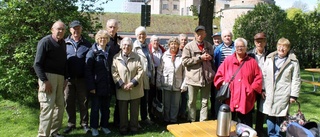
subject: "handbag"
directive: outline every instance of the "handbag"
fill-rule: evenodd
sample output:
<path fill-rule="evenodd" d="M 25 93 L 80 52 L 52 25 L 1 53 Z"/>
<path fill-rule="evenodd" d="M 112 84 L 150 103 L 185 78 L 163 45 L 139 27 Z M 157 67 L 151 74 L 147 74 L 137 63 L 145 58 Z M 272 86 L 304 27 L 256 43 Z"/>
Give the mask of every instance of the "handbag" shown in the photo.
<path fill-rule="evenodd" d="M 221 102 L 225 101 L 226 99 L 230 98 L 230 90 L 229 85 L 232 80 L 233 82 L 233 80 L 235 76 L 239 71 L 240 69 L 243 65 L 245 61 L 245 59 L 233 75 L 230 81 L 225 83 L 225 84 L 222 85 L 216 95 L 216 99 L 220 101 Z"/>
<path fill-rule="evenodd" d="M 300 104 L 297 100 L 296 102 L 298 105 L 298 109 L 297 113 L 293 115 L 289 115 L 289 112 L 287 115 L 285 120 L 281 123 L 280 127 L 280 131 L 285 132 L 287 131 L 287 128 L 289 124 L 295 122 L 302 126 L 306 123 L 306 120 L 304 115 L 301 111 L 300 108 Z"/>

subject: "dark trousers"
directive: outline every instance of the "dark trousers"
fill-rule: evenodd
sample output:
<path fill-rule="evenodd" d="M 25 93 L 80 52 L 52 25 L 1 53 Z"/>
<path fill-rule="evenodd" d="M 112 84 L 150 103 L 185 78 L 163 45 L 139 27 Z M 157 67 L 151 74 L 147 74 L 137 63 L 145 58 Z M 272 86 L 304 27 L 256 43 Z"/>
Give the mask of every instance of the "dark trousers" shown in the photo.
<path fill-rule="evenodd" d="M 216 91 L 215 87 L 213 83 L 211 86 L 210 100 L 211 106 L 210 111 L 211 115 L 211 119 L 216 120 L 217 118 L 218 113 L 220 105 L 221 105 L 221 103 L 215 99 L 217 93 L 217 89 Z"/>
<path fill-rule="evenodd" d="M 140 102 L 140 112 L 141 120 L 143 121 L 147 119 L 148 119 L 148 111 L 149 113 L 148 108 L 149 105 L 148 100 L 148 95 L 149 91 L 145 89 L 144 90 L 144 96 L 139 99 L 141 99 Z M 152 103 L 151 104 L 152 106 Z"/>
<path fill-rule="evenodd" d="M 239 112 L 232 112 L 232 120 L 237 121 L 237 122 L 245 124 L 251 127 L 252 129 L 253 121 L 253 113 L 254 109 L 253 109 L 246 114 L 242 114 Z"/>
<path fill-rule="evenodd" d="M 114 114 L 113 112 L 114 120 L 113 118 L 114 121 L 114 125 L 117 126 L 119 125 L 120 121 L 119 106 L 119 100 L 117 98 L 116 93 L 114 97 L 115 97 L 115 99 Z"/>
<path fill-rule="evenodd" d="M 256 104 L 257 102 L 256 107 L 257 105 L 256 114 L 256 119 L 255 123 L 256 123 L 255 129 L 259 135 L 260 132 L 261 133 L 263 133 L 264 129 L 263 131 L 263 125 L 265 121 L 265 115 L 261 112 L 259 111 L 260 107 L 261 95 L 259 94 L 257 94 L 256 99 Z"/>
<path fill-rule="evenodd" d="M 181 93 L 181 98 L 179 111 L 179 115 L 186 115 L 186 111 L 188 98 L 188 90 L 186 91 Z"/>
<path fill-rule="evenodd" d="M 136 99 L 130 100 L 119 100 L 119 109 L 121 113 L 120 114 L 120 131 L 123 132 L 128 130 L 129 127 L 131 131 L 138 131 L 138 124 L 139 110 L 140 98 Z M 128 106 L 130 103 L 130 121 L 129 123 L 128 116 Z"/>
<path fill-rule="evenodd" d="M 99 117 L 100 119 L 100 127 L 106 128 L 109 126 L 110 110 L 111 95 L 103 96 L 93 95 L 92 93 L 91 98 L 91 109 L 90 120 L 90 124 L 91 128 L 95 128 L 95 129 L 99 128 Z M 99 113 L 100 115 L 101 113 L 101 119 L 100 117 Z"/>
<path fill-rule="evenodd" d="M 77 105 L 79 107 L 80 115 L 80 120 L 79 124 L 82 126 L 84 126 L 88 125 L 88 103 L 86 87 L 85 80 L 84 78 L 79 78 L 81 79 L 70 79 L 67 86 L 64 91 L 64 96 L 66 104 L 66 106 L 65 106 L 68 117 L 68 125 L 69 127 L 73 127 L 76 126 L 76 109 Z"/>

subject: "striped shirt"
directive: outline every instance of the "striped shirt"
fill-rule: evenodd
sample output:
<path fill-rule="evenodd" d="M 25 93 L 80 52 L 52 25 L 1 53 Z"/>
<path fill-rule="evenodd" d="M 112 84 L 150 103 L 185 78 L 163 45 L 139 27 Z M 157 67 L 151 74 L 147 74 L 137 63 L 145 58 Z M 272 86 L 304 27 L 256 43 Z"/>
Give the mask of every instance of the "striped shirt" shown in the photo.
<path fill-rule="evenodd" d="M 226 46 L 225 43 L 222 47 L 221 57 L 220 64 L 223 62 L 226 57 L 232 54 L 232 46 Z"/>

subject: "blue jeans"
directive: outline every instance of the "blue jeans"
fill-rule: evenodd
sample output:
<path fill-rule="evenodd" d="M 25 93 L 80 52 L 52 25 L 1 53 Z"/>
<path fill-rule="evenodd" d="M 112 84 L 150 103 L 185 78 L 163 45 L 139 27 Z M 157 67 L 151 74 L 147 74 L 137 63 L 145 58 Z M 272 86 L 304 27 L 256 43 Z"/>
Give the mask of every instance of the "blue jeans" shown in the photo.
<path fill-rule="evenodd" d="M 286 118 L 282 117 L 277 117 L 271 116 L 267 116 L 267 128 L 268 136 L 271 137 L 283 137 L 280 134 L 280 125 L 283 121 Z"/>
<path fill-rule="evenodd" d="M 91 95 L 91 109 L 90 120 L 90 124 L 91 128 L 95 128 L 95 129 L 99 128 L 99 111 L 101 115 L 100 123 L 100 127 L 107 128 L 109 123 L 110 113 L 110 107 L 111 95 L 103 96 L 95 95 Z"/>

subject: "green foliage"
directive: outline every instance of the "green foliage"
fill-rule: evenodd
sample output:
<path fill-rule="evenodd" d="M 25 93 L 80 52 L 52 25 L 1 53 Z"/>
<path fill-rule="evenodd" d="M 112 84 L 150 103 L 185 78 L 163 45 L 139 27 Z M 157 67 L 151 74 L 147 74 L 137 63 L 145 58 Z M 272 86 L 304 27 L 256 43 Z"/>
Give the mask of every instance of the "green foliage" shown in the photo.
<path fill-rule="evenodd" d="M 266 33 L 267 37 L 267 48 L 271 51 L 276 50 L 276 44 L 278 39 L 282 37 L 288 38 L 291 43 L 292 51 L 295 52 L 298 57 L 302 68 L 312 67 L 313 68 L 320 67 L 320 62 L 319 58 L 320 54 L 319 50 L 320 46 L 318 43 L 320 42 L 320 13 L 316 11 L 305 13 L 298 9 L 293 8 L 288 10 L 287 13 L 278 7 L 274 5 L 262 4 L 257 4 L 253 10 L 242 16 L 237 19 L 234 26 L 234 33 L 235 37 L 243 37 L 248 40 L 249 48 L 251 48 L 254 46 L 253 37 L 256 33 L 262 31 Z"/>
<path fill-rule="evenodd" d="M 190 6 L 190 11 L 192 11 L 193 15 L 193 16 L 197 16 L 198 18 L 199 14 L 197 6 L 193 5 Z"/>
<path fill-rule="evenodd" d="M 59 19 L 63 21 L 68 25 L 68 23 L 76 19 L 81 21 L 86 31 L 92 31 L 94 28 L 90 26 L 92 25 L 90 13 L 82 12 L 78 12 L 78 7 L 74 5 L 77 0 L 66 0 L 62 1 L 58 0 L 9 0 L 9 1 L 0 1 L 0 52 L 2 53 L 0 56 L 0 73 L 1 77 L 0 82 L 0 90 L 2 95 L 7 98 L 25 103 L 32 103 L 36 102 L 37 86 L 37 80 L 32 66 L 35 55 L 37 43 L 43 36 L 50 34 L 50 29 L 53 23 Z"/>
<path fill-rule="evenodd" d="M 283 32 L 285 32 L 287 20 L 286 19 L 286 13 L 277 6 L 272 4 L 264 4 L 260 3 L 255 6 L 254 10 L 250 11 L 246 14 L 237 18 L 234 27 L 233 31 L 234 35 L 235 38 L 240 37 L 242 37 L 249 41 L 248 42 L 249 48 L 252 48 L 254 45 L 253 37 L 256 33 L 261 32 L 262 32 L 266 33 L 267 37 L 268 48 L 271 50 L 274 50 L 277 41 L 280 37 L 284 36 Z"/>

